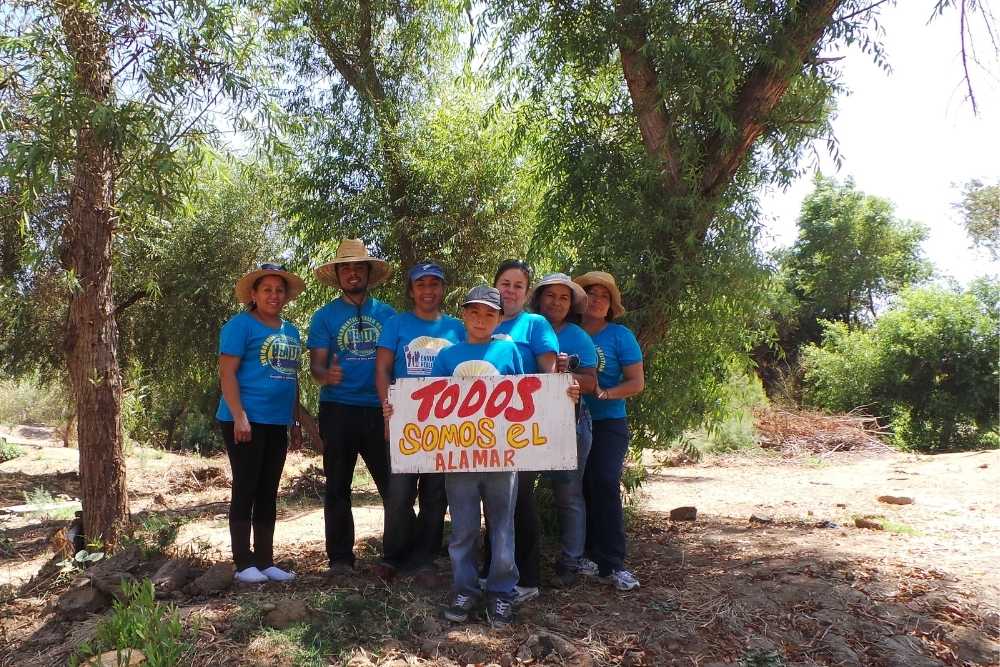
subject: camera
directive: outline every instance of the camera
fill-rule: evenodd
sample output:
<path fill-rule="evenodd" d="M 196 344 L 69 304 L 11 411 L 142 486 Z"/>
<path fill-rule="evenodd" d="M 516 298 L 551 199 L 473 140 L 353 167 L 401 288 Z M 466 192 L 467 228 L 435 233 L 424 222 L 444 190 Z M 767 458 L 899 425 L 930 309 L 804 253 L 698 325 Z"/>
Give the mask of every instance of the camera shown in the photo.
<path fill-rule="evenodd" d="M 568 359 L 568 370 L 571 372 L 578 370 L 580 366 L 580 356 L 575 354 L 567 355 Z"/>

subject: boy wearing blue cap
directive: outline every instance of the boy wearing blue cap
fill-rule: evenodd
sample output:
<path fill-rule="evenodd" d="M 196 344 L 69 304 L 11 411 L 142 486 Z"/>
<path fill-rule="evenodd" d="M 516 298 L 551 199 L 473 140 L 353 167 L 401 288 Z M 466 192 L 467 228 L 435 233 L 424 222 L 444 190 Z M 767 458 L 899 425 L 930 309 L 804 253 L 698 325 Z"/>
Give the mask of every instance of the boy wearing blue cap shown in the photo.
<path fill-rule="evenodd" d="M 429 376 L 439 351 L 465 339 L 465 331 L 462 321 L 441 313 L 446 276 L 439 265 L 427 262 L 412 267 L 407 276 L 407 293 L 413 303 L 413 310 L 395 315 L 386 323 L 379 338 L 376 356 L 376 386 L 381 402 L 387 401 L 389 387 L 396 379 Z M 383 558 L 376 566 L 376 573 L 384 579 L 391 579 L 399 571 L 412 571 L 431 567 L 434 557 L 441 549 L 447 500 L 443 473 L 390 474 L 383 533 Z M 413 504 L 419 496 L 419 516 L 414 513 Z"/>

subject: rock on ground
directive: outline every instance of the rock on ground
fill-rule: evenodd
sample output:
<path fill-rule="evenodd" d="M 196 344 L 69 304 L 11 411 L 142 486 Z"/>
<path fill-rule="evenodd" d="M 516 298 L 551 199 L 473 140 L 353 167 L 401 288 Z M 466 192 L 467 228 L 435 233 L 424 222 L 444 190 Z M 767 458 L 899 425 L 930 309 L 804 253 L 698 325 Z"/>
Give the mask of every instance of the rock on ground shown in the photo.
<path fill-rule="evenodd" d="M 190 564 L 187 559 L 179 558 L 168 560 L 164 562 L 152 577 L 151 580 L 157 592 L 161 594 L 166 594 L 183 588 L 190 574 Z"/>
<path fill-rule="evenodd" d="M 191 593 L 209 595 L 221 592 L 228 589 L 233 584 L 234 571 L 234 567 L 232 563 L 219 563 L 212 566 L 203 574 L 194 580 L 189 586 Z"/>
<path fill-rule="evenodd" d="M 276 629 L 285 629 L 294 624 L 307 621 L 310 616 L 310 611 L 303 600 L 293 599 L 278 600 L 274 604 L 275 608 L 267 613 L 263 620 L 265 624 Z"/>

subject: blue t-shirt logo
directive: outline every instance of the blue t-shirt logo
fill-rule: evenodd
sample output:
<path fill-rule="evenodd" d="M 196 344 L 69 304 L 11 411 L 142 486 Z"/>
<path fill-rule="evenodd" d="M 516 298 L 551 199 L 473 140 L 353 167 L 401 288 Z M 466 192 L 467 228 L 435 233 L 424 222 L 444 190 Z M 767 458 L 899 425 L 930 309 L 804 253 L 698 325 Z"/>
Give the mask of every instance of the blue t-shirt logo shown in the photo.
<path fill-rule="evenodd" d="M 362 315 L 360 319 L 356 316 L 347 319 L 340 328 L 337 335 L 337 344 L 340 349 L 347 350 L 351 354 L 358 357 L 368 357 L 375 354 L 377 341 L 381 332 L 381 324 L 375 319 L 368 315 Z"/>
<path fill-rule="evenodd" d="M 604 371 L 606 366 L 606 357 L 603 349 L 599 346 L 595 346 L 596 353 L 597 357 L 597 372 L 600 373 Z"/>
<path fill-rule="evenodd" d="M 262 366 L 268 366 L 281 375 L 272 377 L 278 378 L 282 376 L 289 378 L 294 378 L 298 372 L 301 347 L 298 341 L 283 334 L 276 334 L 267 337 L 261 346 L 259 358 Z"/>

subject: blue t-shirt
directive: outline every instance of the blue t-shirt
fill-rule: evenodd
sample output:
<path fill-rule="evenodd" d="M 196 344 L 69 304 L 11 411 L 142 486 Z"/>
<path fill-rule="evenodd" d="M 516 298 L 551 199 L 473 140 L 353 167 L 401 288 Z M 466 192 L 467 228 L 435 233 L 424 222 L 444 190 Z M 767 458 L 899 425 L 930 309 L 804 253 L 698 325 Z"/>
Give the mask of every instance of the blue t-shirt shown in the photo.
<path fill-rule="evenodd" d="M 460 377 L 516 375 L 525 373 L 517 345 L 507 340 L 492 340 L 485 343 L 474 343 L 462 342 L 441 350 L 436 358 L 430 375 L 434 377 Z"/>
<path fill-rule="evenodd" d="M 547 353 L 559 353 L 559 342 L 551 325 L 542 315 L 522 311 L 519 315 L 500 323 L 493 332 L 493 338 L 503 340 L 510 340 L 517 344 L 521 356 L 524 369 L 523 373 L 536 373 L 538 369 L 536 356 Z"/>
<path fill-rule="evenodd" d="M 592 338 L 596 347 L 597 359 L 598 386 L 602 389 L 610 389 L 620 384 L 624 378 L 622 368 L 642 361 L 642 354 L 637 339 L 629 329 L 621 325 L 609 323 Z M 591 413 L 593 420 L 622 418 L 626 416 L 625 399 L 599 400 L 594 395 L 585 395 L 585 400 Z"/>
<path fill-rule="evenodd" d="M 267 326 L 245 310 L 236 315 L 223 326 L 220 335 L 219 354 L 241 358 L 236 374 L 242 406 L 250 422 L 277 425 L 288 425 L 292 423 L 297 395 L 297 383 L 301 352 L 300 332 L 292 323 L 282 320 L 278 329 Z M 234 421 L 234 416 L 222 397 L 215 417 L 221 421 Z"/>
<path fill-rule="evenodd" d="M 324 385 L 320 392 L 320 401 L 331 401 L 351 405 L 377 407 L 380 403 L 376 392 L 374 379 L 376 346 L 385 323 L 396 314 L 392 307 L 370 296 L 360 307 L 360 319 L 358 307 L 340 297 L 320 308 L 312 317 L 307 344 L 308 349 L 326 349 L 328 354 L 328 367 L 335 353 L 343 370 L 343 379 L 338 385 Z"/>
<path fill-rule="evenodd" d="M 437 320 L 429 321 L 421 318 L 411 312 L 403 312 L 386 321 L 377 345 L 394 352 L 393 379 L 412 377 L 430 376 L 435 358 L 441 350 L 454 344 L 464 341 L 466 335 L 463 323 L 454 317 L 442 314 Z"/>
<path fill-rule="evenodd" d="M 597 352 L 593 341 L 587 332 L 578 325 L 568 322 L 556 333 L 560 352 L 572 355 L 578 355 L 581 368 L 597 368 Z"/>

